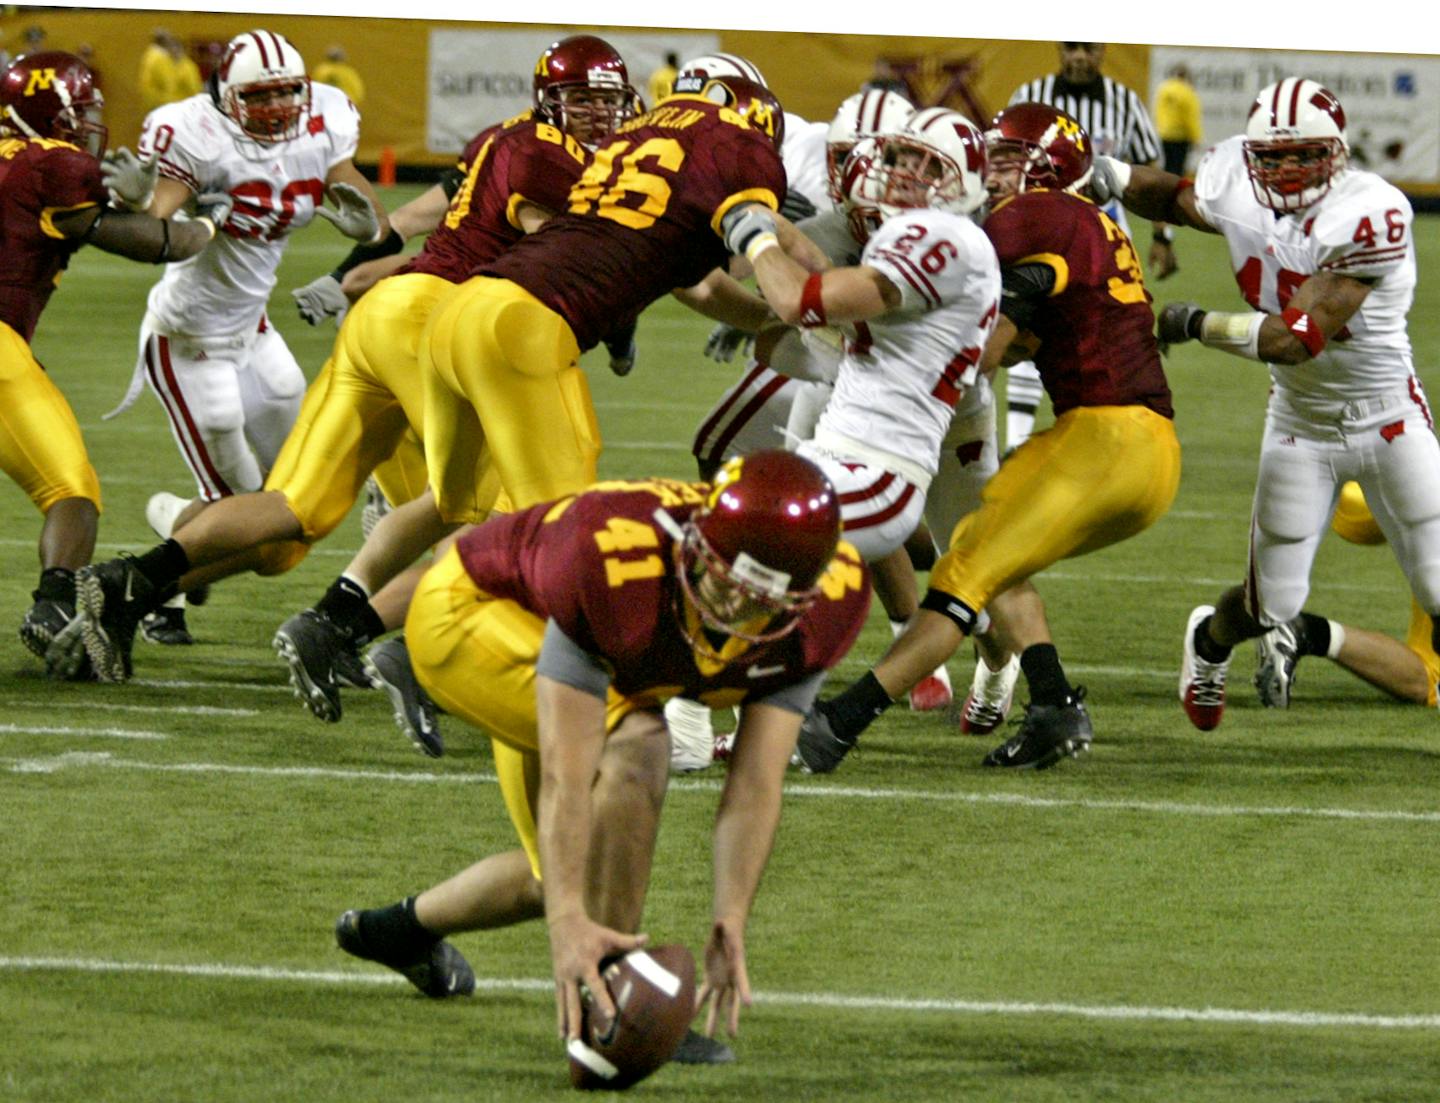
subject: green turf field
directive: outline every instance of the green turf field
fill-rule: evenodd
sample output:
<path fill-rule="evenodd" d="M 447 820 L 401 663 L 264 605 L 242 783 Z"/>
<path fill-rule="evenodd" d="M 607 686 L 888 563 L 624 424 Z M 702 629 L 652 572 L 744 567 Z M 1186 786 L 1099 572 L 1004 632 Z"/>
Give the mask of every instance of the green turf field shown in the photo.
<path fill-rule="evenodd" d="M 736 1066 L 664 1069 L 635 1092 L 654 1099 L 1278 1100 L 1426 1100 L 1440 1095 L 1440 917 L 1440 746 L 1434 714 L 1390 701 L 1320 660 L 1306 659 L 1289 713 L 1262 712 L 1249 685 L 1251 652 L 1237 652 L 1230 707 L 1217 733 L 1194 732 L 1175 698 L 1180 636 L 1189 609 L 1240 579 L 1267 380 L 1261 367 L 1187 346 L 1169 360 L 1186 470 L 1173 512 L 1143 536 L 1039 577 L 1068 674 L 1088 687 L 1097 738 L 1091 756 L 1033 776 L 980 770 L 993 739 L 967 739 L 941 718 L 893 709 L 834 776 L 792 778 L 785 820 L 748 934 L 756 1006 L 744 1016 Z M 568 1091 L 553 1015 L 544 927 L 455 938 L 482 978 L 476 998 L 438 1005 L 334 948 L 330 925 L 343 908 L 388 903 L 512 842 L 483 737 L 450 721 L 445 760 L 421 759 L 397 733 L 380 695 L 347 692 L 343 722 L 323 726 L 294 702 L 268 639 L 282 619 L 316 599 L 359 542 L 358 514 L 287 577 L 230 581 L 190 618 L 199 646 L 168 650 L 137 642 L 134 683 L 118 687 L 49 683 L 14 634 L 35 581 L 39 515 L 8 481 L 0 496 L 0 1100 L 515 1100 Z M 35 348 L 76 408 L 105 490 L 101 554 L 150 545 L 142 508 L 154 490 L 188 493 L 188 477 L 152 396 L 117 421 L 100 421 L 125 391 L 151 270 L 88 251 L 77 259 L 42 322 Z M 699 355 L 709 324 L 665 301 L 643 318 L 638 368 L 622 381 L 593 360 L 605 476 L 691 475 L 688 442 L 699 417 L 737 373 Z M 708 926 L 709 832 L 721 767 L 672 784 L 645 924 L 653 939 L 701 946 Z M 1321 550 L 1310 607 L 1366 627 L 1403 632 L 1409 596 L 1388 552 L 1330 541 Z M 293 239 L 272 314 L 309 373 L 318 369 L 335 331 L 304 326 L 284 290 L 330 269 L 345 243 L 320 224 Z M 1219 238 L 1180 234 L 1181 272 L 1154 294 L 1238 306 Z M 1428 281 L 1440 267 L 1440 223 L 1420 220 L 1421 297 L 1410 322 L 1422 375 L 1440 394 L 1440 327 Z M 890 639 L 879 611 L 838 676 L 859 674 Z M 969 682 L 971 659 L 951 662 L 957 687 Z"/>

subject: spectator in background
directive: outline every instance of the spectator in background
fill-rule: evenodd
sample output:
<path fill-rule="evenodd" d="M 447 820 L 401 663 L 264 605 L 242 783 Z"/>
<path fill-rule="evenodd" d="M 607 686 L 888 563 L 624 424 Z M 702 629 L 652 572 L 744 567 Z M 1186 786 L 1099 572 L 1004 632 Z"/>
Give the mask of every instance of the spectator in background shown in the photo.
<path fill-rule="evenodd" d="M 203 83 L 198 65 L 188 57 L 180 39 L 166 28 L 157 28 L 153 33 L 151 43 L 142 54 L 139 76 L 141 95 L 147 113 L 162 105 L 183 100 L 201 92 Z"/>
<path fill-rule="evenodd" d="M 1189 152 L 1202 141 L 1202 115 L 1200 101 L 1191 81 L 1187 66 L 1178 62 L 1167 70 L 1166 77 L 1155 90 L 1154 113 L 1156 128 L 1162 147 L 1164 171 L 1184 177 Z"/>
<path fill-rule="evenodd" d="M 357 108 L 362 107 L 365 96 L 365 84 L 358 72 L 348 61 L 346 51 L 339 44 L 333 44 L 326 48 L 324 61 L 313 68 L 312 79 L 339 88 Z"/>
<path fill-rule="evenodd" d="M 676 78 L 678 74 L 679 58 L 677 52 L 669 51 L 665 54 L 664 63 L 651 74 L 648 81 L 646 107 L 652 107 L 661 100 L 672 94 Z"/>

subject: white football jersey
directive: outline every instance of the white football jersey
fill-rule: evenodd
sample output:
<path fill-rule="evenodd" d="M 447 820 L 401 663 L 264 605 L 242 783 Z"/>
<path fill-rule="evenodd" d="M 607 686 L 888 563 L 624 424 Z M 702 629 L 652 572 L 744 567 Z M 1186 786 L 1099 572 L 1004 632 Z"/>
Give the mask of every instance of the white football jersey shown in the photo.
<path fill-rule="evenodd" d="M 1376 395 L 1404 385 L 1414 370 L 1405 319 L 1414 297 L 1417 271 L 1412 229 L 1413 209 L 1403 193 L 1374 173 L 1353 169 L 1343 172 L 1325 196 L 1305 211 L 1279 216 L 1255 199 L 1244 161 L 1242 137 L 1223 141 L 1205 154 L 1196 171 L 1195 195 L 1201 215 L 1225 237 L 1241 292 L 1254 309 L 1279 314 L 1305 279 L 1321 270 L 1375 281 L 1358 311 L 1314 359 L 1295 365 L 1270 365 L 1271 377 L 1278 386 L 1298 397 L 1342 402 Z"/>
<path fill-rule="evenodd" d="M 905 459 L 934 475 L 938 466 L 938 452 L 960 396 L 967 391 L 961 380 L 976 366 L 997 318 L 1001 289 L 1000 268 L 993 248 L 981 229 L 967 217 L 933 209 L 904 210 L 886 221 L 865 245 L 860 263 L 877 269 L 901 292 L 901 305 L 881 317 L 856 326 L 857 336 L 848 342 L 832 396 L 818 425 L 817 438 L 834 433 Z"/>
<path fill-rule="evenodd" d="M 833 207 L 829 194 L 826 154 L 827 124 L 808 121 L 794 114 L 785 113 L 785 132 L 781 152 L 782 163 L 786 171 L 788 187 L 803 194 L 820 212 Z"/>
<path fill-rule="evenodd" d="M 214 336 L 254 332 L 274 285 L 287 234 L 310 223 L 317 205 L 323 205 L 325 180 L 332 167 L 352 157 L 358 144 L 359 114 L 342 91 L 314 82 L 311 107 L 296 138 L 268 145 L 249 137 L 204 94 L 158 108 L 147 117 L 138 144 L 141 155 L 157 154 L 162 175 L 182 182 L 196 193 L 227 192 L 235 198 L 234 212 L 216 240 L 192 259 L 167 265 L 163 277 L 150 293 L 147 308 L 165 330 L 178 334 Z"/>

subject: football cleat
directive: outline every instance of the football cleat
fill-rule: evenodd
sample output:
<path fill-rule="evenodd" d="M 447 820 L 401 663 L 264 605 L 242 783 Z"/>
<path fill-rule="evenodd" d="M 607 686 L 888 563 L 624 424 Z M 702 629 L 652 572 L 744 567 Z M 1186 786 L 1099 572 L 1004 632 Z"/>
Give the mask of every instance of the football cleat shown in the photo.
<path fill-rule="evenodd" d="M 1089 750 L 1093 736 L 1091 721 L 1083 703 L 1086 693 L 1084 687 L 1076 687 L 1065 705 L 1058 706 L 1029 704 L 1018 733 L 987 754 L 982 761 L 983 766 L 1041 770 L 1051 767 L 1064 757 L 1073 757 Z"/>
<path fill-rule="evenodd" d="M 140 634 L 147 642 L 164 645 L 193 645 L 195 641 L 186 624 L 184 606 L 175 606 L 165 605 L 146 615 L 142 620 L 140 626 Z"/>
<path fill-rule="evenodd" d="M 1284 709 L 1288 708 L 1296 667 L 1305 650 L 1306 637 L 1302 619 L 1297 617 L 1270 630 L 1255 641 L 1257 663 L 1253 680 L 1263 707 Z"/>
<path fill-rule="evenodd" d="M 361 655 L 356 650 L 349 649 L 338 652 L 334 659 L 334 676 L 338 686 L 366 690 L 378 688 L 377 683 L 370 677 Z"/>
<path fill-rule="evenodd" d="M 925 677 L 911 689 L 908 698 L 910 708 L 914 711 L 935 711 L 948 708 L 953 701 L 953 687 L 946 667 L 942 664 L 931 674 Z"/>
<path fill-rule="evenodd" d="M 676 696 L 666 701 L 663 710 L 666 725 L 670 733 L 671 761 L 670 768 L 673 773 L 685 773 L 707 768 L 713 761 L 716 740 L 711 709 L 698 701 Z"/>
<path fill-rule="evenodd" d="M 82 635 L 85 649 L 100 681 L 120 683 L 128 680 L 132 672 L 132 653 L 135 633 L 145 614 L 155 608 L 160 598 L 154 587 L 138 568 L 133 557 L 123 554 L 117 558 L 82 568 L 76 575 L 77 610 L 82 619 Z"/>
<path fill-rule="evenodd" d="M 676 1063 L 694 1065 L 713 1065 L 734 1063 L 736 1057 L 732 1047 L 718 1039 L 704 1035 L 693 1029 L 689 1029 L 670 1060 Z"/>
<path fill-rule="evenodd" d="M 417 748 L 429 757 L 438 758 L 444 755 L 444 746 L 438 723 L 438 708 L 415 678 L 403 636 L 398 636 L 373 646 L 364 657 L 364 669 L 371 682 L 386 692 L 392 703 L 396 724 Z"/>
<path fill-rule="evenodd" d="M 1220 723 L 1225 705 L 1225 684 L 1230 659 L 1217 663 L 1208 662 L 1197 654 L 1194 644 L 1195 631 L 1200 622 L 1214 613 L 1214 606 L 1204 605 L 1195 608 L 1190 614 L 1184 635 L 1182 665 L 1179 681 L 1179 696 L 1187 716 L 1196 728 L 1203 731 L 1213 730 Z"/>
<path fill-rule="evenodd" d="M 734 751 L 736 731 L 716 733 L 713 755 L 713 762 L 728 762 Z"/>
<path fill-rule="evenodd" d="M 37 599 L 22 620 L 19 630 L 20 639 L 30 651 L 45 661 L 48 675 L 65 680 L 85 681 L 94 680 L 93 671 L 84 647 L 81 623 L 71 603 L 53 599 Z"/>
<path fill-rule="evenodd" d="M 426 996 L 437 999 L 472 995 L 476 984 L 473 970 L 462 954 L 444 939 L 436 939 L 430 944 L 407 953 L 386 952 L 368 943 L 361 931 L 359 910 L 352 909 L 343 913 L 335 923 L 335 936 L 338 947 L 350 955 L 386 966 L 401 974 Z"/>
<path fill-rule="evenodd" d="M 1020 671 L 1019 655 L 1013 654 L 999 671 L 992 671 L 983 659 L 977 659 L 972 685 L 963 707 L 959 725 L 961 733 L 976 735 L 989 734 L 1003 723 L 1012 708 L 1014 693 Z"/>
<path fill-rule="evenodd" d="M 296 695 L 316 718 L 329 722 L 338 722 L 343 712 L 335 673 L 337 656 L 347 651 L 353 654 L 356 648 L 348 634 L 326 616 L 313 609 L 306 609 L 290 618 L 279 627 L 271 644 L 289 669 L 290 681 Z"/>
<path fill-rule="evenodd" d="M 828 702 L 817 701 L 803 721 L 796 748 L 791 760 L 792 765 L 799 765 L 806 773 L 821 774 L 833 772 L 855 745 L 854 741 L 845 741 L 834 732 L 831 722 L 825 710 Z"/>

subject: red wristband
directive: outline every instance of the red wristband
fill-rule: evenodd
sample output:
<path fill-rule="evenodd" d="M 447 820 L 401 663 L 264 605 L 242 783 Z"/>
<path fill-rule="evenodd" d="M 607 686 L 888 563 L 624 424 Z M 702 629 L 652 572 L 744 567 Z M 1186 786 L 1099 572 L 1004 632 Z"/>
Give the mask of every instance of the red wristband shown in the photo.
<path fill-rule="evenodd" d="M 822 277 L 819 272 L 810 275 L 803 287 L 800 298 L 800 317 L 799 322 L 802 327 L 809 328 L 824 326 L 827 321 L 821 290 Z"/>
<path fill-rule="evenodd" d="M 1323 350 L 1327 343 L 1327 339 L 1314 319 L 1307 313 L 1292 307 L 1284 310 L 1281 315 L 1281 319 L 1294 336 L 1303 344 L 1312 358 L 1317 357 Z"/>

